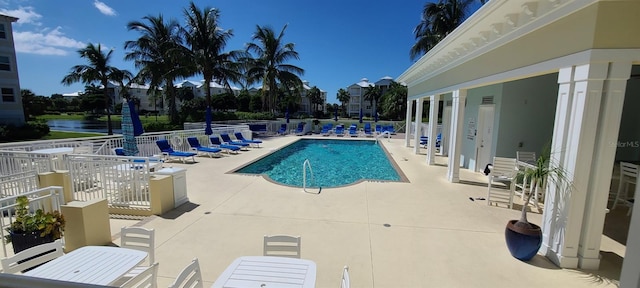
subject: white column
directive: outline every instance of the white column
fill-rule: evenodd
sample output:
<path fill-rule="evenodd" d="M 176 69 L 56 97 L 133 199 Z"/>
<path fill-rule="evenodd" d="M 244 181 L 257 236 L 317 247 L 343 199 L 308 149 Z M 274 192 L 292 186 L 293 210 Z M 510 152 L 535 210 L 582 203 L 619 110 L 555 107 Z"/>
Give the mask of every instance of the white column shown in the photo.
<path fill-rule="evenodd" d="M 640 287 L 640 205 L 640 201 L 635 201 L 632 215 L 631 216 L 630 225 L 626 245 L 626 251 L 624 257 L 620 279 L 620 287 L 625 288 Z M 635 195 L 640 195 L 640 185 L 636 185 Z"/>
<path fill-rule="evenodd" d="M 455 90 L 452 94 L 453 98 L 452 103 L 451 121 L 450 128 L 448 165 L 447 180 L 453 183 L 459 182 L 459 174 L 461 146 L 465 103 L 467 92 L 467 90 Z"/>
<path fill-rule="evenodd" d="M 435 149 L 437 134 L 438 119 L 439 107 L 440 95 L 431 95 L 430 98 L 429 121 L 428 147 L 427 151 L 426 162 L 429 165 L 435 165 Z"/>
<path fill-rule="evenodd" d="M 594 151 L 597 127 L 600 113 L 600 104 L 604 80 L 607 75 L 608 67 L 607 63 L 593 63 L 585 65 L 560 69 L 558 78 L 559 90 L 552 144 L 550 167 L 560 167 L 564 172 L 565 181 L 559 185 L 554 185 L 553 181 L 549 181 L 543 216 L 543 243 L 540 251 L 560 267 L 567 268 L 578 268 L 578 253 L 585 209 Z"/>
<path fill-rule="evenodd" d="M 414 138 L 413 140 L 414 154 L 418 154 L 420 150 L 420 145 L 419 140 L 420 142 L 421 129 L 424 99 L 425 98 L 418 98 L 420 99 L 416 99 L 416 106 L 415 121 Z"/>
<path fill-rule="evenodd" d="M 411 118 L 411 114 L 413 106 L 413 101 L 408 99 L 407 104 L 406 118 L 405 139 L 405 147 L 409 147 L 410 141 Z"/>
<path fill-rule="evenodd" d="M 631 72 L 631 62 L 622 63 L 618 62 L 609 64 L 607 76 L 603 89 L 599 121 L 596 133 L 596 139 L 592 163 L 592 172 L 589 178 L 585 211 L 578 254 L 579 267 L 583 269 L 598 270 L 600 261 L 600 248 L 608 200 L 609 192 L 617 145 L 614 139 L 618 139 L 618 135 L 626 90 L 627 82 Z"/>

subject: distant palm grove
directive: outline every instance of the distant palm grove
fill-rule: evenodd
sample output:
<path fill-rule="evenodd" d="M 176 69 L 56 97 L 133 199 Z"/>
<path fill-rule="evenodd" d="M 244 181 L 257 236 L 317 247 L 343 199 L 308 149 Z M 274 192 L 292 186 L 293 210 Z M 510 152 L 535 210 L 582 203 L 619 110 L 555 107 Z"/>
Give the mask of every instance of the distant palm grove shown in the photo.
<path fill-rule="evenodd" d="M 265 119 L 283 115 L 286 110 L 295 115 L 299 108 L 303 84 L 300 78 L 305 71 L 289 62 L 300 58 L 293 43 L 287 43 L 284 39 L 286 24 L 279 32 L 268 26 L 257 26 L 246 48 L 242 50 L 226 50 L 226 44 L 234 35 L 232 30 L 223 29 L 219 22 L 220 12 L 217 8 L 206 7 L 201 9 L 192 2 L 183 11 L 186 21 L 182 25 L 173 19 L 165 19 L 162 14 L 146 16 L 139 20 L 128 22 L 127 30 L 139 32 L 140 38 L 124 42 L 125 60 L 133 61 L 138 72 L 134 74 L 110 65 L 113 49 L 104 52 L 100 44 L 89 43 L 85 48 L 78 50 L 78 55 L 87 63 L 73 66 L 61 82 L 66 85 L 85 83 L 85 91 L 70 103 L 62 99 L 60 94 L 47 99 L 40 99 L 28 90 L 22 91 L 26 117 L 44 114 L 46 109 L 59 112 L 76 111 L 92 111 L 97 114 L 107 113 L 108 133 L 112 135 L 111 114 L 117 111 L 122 103 L 115 103 L 107 88 L 109 83 L 118 83 L 121 98 L 140 102 L 128 92 L 134 85 L 148 84 L 148 95 L 160 109 L 166 110 L 171 124 L 179 124 L 188 121 L 203 121 L 207 106 L 217 111 L 215 120 L 222 120 L 223 111 L 260 112 L 259 117 Z M 427 2 L 422 13 L 422 20 L 414 29 L 416 42 L 410 49 L 411 59 L 416 59 L 425 54 L 466 19 L 470 5 L 476 0 L 441 0 L 435 3 Z M 386 119 L 401 119 L 405 116 L 407 91 L 405 86 L 395 82 L 383 93 L 374 87 L 368 88 L 364 98 L 370 102 L 377 114 Z M 314 86 L 306 92 L 316 114 L 308 116 L 329 117 L 335 112 L 348 117 L 344 109 L 350 100 L 348 92 L 341 88 L 336 96 L 342 105 L 330 104 L 326 106 L 318 88 Z M 229 92 L 212 96 L 211 89 L 205 89 L 205 98 L 196 97 L 188 90 L 174 86 L 175 81 L 201 75 L 204 87 L 209 87 L 212 82 L 222 85 Z M 231 83 L 241 85 L 240 93 L 233 94 Z M 251 85 L 262 85 L 256 93 L 248 93 Z"/>

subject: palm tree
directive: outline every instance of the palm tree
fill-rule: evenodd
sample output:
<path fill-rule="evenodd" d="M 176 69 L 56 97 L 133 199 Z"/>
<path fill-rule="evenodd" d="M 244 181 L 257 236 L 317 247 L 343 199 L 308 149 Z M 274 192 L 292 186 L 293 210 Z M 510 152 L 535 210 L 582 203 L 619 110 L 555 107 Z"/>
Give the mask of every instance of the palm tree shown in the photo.
<path fill-rule="evenodd" d="M 410 51 L 410 57 L 412 61 L 426 53 L 460 25 L 468 16 L 469 11 L 473 3 L 477 0 L 440 0 L 437 2 L 427 2 L 423 9 L 420 23 L 415 27 L 414 32 L 416 42 L 412 47 Z M 478 0 L 483 5 L 487 0 Z"/>
<path fill-rule="evenodd" d="M 122 71 L 115 67 L 109 65 L 113 51 L 111 48 L 106 54 L 102 52 L 102 49 L 100 43 L 96 46 L 90 42 L 85 48 L 78 50 L 80 57 L 88 60 L 89 64 L 87 65 L 77 65 L 72 67 L 71 72 L 62 79 L 62 84 L 66 85 L 70 85 L 73 83 L 80 82 L 89 85 L 95 82 L 101 83 L 106 106 L 108 135 L 112 135 L 113 133 L 111 119 L 111 108 L 112 104 L 107 89 L 108 80 L 115 80 L 117 75 L 121 75 Z"/>
<path fill-rule="evenodd" d="M 377 113 L 377 104 L 379 101 L 382 95 L 382 91 L 381 87 L 377 86 L 372 86 L 365 88 L 365 92 L 363 96 L 364 100 L 365 100 L 369 101 L 373 108 L 373 114 Z"/>
<path fill-rule="evenodd" d="M 393 81 L 390 84 L 389 89 L 385 93 L 382 98 L 382 109 L 383 115 L 388 118 L 393 119 L 401 119 L 401 117 L 405 115 L 407 107 L 406 108 L 407 96 L 407 87 L 397 82 Z"/>
<path fill-rule="evenodd" d="M 129 100 L 130 96 L 129 91 L 128 93 L 131 83 L 132 85 L 133 79 L 134 77 L 132 73 L 127 70 L 120 70 L 119 72 L 114 74 L 113 80 L 117 83 L 120 88 L 120 94 L 121 98 Z"/>
<path fill-rule="evenodd" d="M 140 21 L 132 21 L 127 24 L 128 30 L 134 30 L 139 32 L 143 35 L 135 41 L 126 41 L 124 47 L 130 51 L 125 56 L 125 60 L 135 61 L 135 67 L 139 69 L 139 73 L 135 77 L 137 81 L 149 83 L 149 90 L 153 93 L 159 93 L 164 86 L 165 90 L 165 94 L 168 99 L 169 105 L 169 115 L 171 123 L 175 124 L 179 122 L 175 98 L 175 88 L 173 84 L 177 78 L 189 75 L 188 66 L 184 65 L 185 57 L 185 50 L 179 33 L 180 27 L 178 23 L 172 19 L 166 22 L 161 14 L 157 16 L 146 16 L 142 18 L 148 23 Z"/>
<path fill-rule="evenodd" d="M 337 100 L 341 102 L 341 105 L 343 113 L 345 112 L 345 108 L 347 104 L 348 105 L 349 102 L 351 97 L 347 90 L 340 88 L 337 93 Z"/>
<path fill-rule="evenodd" d="M 249 80 L 253 83 L 262 82 L 263 88 L 263 109 L 273 112 L 278 92 L 278 84 L 288 90 L 297 89 L 303 85 L 299 77 L 304 74 L 304 70 L 296 66 L 285 63 L 289 60 L 294 59 L 299 59 L 298 51 L 296 53 L 294 43 L 283 43 L 284 32 L 287 27 L 286 24 L 277 36 L 271 27 L 266 27 L 256 26 L 256 30 L 251 40 L 258 43 L 251 42 L 247 46 L 247 52 L 256 54 L 256 58 L 250 61 L 247 73 Z"/>
<path fill-rule="evenodd" d="M 185 36 L 186 43 L 190 45 L 190 49 L 188 57 L 193 65 L 193 72 L 202 74 L 204 79 L 204 86 L 207 87 L 206 92 L 206 102 L 209 107 L 211 104 L 211 97 L 210 84 L 214 79 L 226 87 L 229 93 L 233 93 L 230 86 L 229 81 L 238 82 L 242 76 L 239 69 L 239 64 L 235 61 L 243 56 L 243 51 L 233 51 L 226 53 L 222 52 L 226 46 L 227 42 L 233 35 L 232 30 L 224 30 L 219 26 L 220 10 L 207 7 L 200 11 L 192 1 L 187 9 L 184 12 L 187 22 L 183 32 Z"/>
<path fill-rule="evenodd" d="M 313 108 L 313 116 L 316 117 L 318 110 L 318 105 L 323 104 L 322 94 L 321 93 L 320 89 L 315 86 L 314 86 L 308 91 L 307 95 Z"/>

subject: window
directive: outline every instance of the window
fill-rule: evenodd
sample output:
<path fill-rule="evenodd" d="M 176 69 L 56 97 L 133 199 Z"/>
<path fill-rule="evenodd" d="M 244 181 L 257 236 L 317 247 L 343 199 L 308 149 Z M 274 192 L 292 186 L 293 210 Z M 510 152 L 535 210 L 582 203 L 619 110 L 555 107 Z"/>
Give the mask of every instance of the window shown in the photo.
<path fill-rule="evenodd" d="M 14 89 L 10 88 L 3 88 L 1 89 L 2 97 L 2 101 L 5 102 L 15 102 L 15 100 Z"/>
<path fill-rule="evenodd" d="M 9 57 L 5 56 L 0 56 L 0 70 L 5 71 L 11 71 L 10 66 Z"/>
<path fill-rule="evenodd" d="M 0 39 L 6 39 L 6 33 L 5 26 L 4 24 L 0 24 Z"/>

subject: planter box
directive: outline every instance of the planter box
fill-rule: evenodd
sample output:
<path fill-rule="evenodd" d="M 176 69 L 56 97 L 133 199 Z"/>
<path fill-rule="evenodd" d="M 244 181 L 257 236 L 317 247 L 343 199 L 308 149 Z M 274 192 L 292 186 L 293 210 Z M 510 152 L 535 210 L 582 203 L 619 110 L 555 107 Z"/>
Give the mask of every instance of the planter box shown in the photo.
<path fill-rule="evenodd" d="M 44 237 L 40 237 L 41 231 L 35 231 L 37 232 L 23 233 L 16 233 L 10 232 L 11 238 L 11 243 L 13 247 L 14 253 L 17 253 L 35 246 L 47 243 L 53 242 L 54 240 L 52 234 L 46 235 Z"/>

